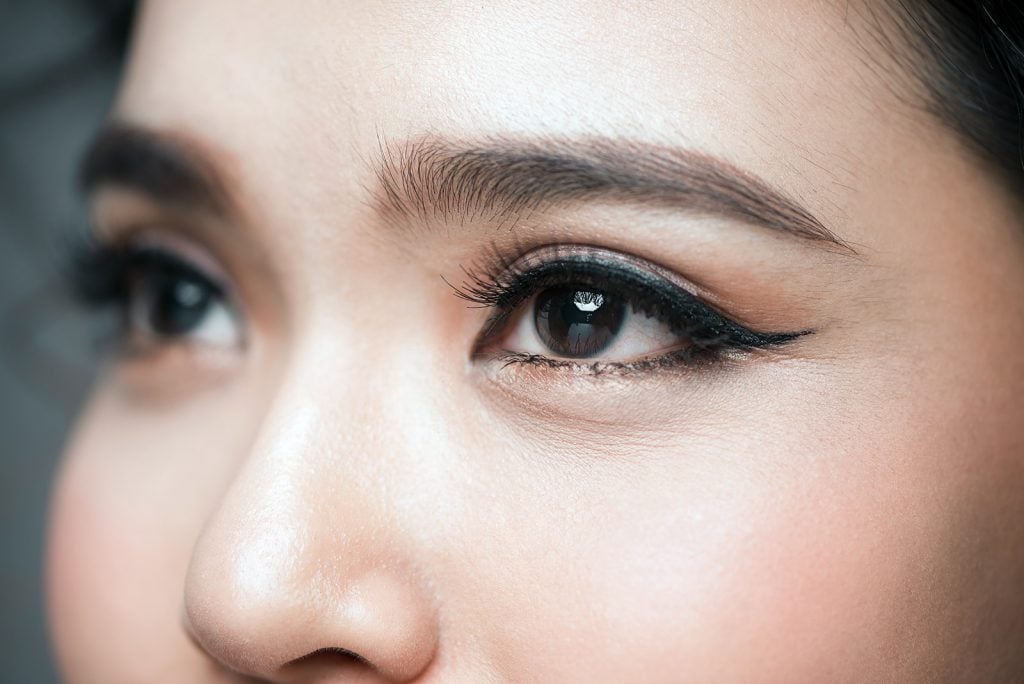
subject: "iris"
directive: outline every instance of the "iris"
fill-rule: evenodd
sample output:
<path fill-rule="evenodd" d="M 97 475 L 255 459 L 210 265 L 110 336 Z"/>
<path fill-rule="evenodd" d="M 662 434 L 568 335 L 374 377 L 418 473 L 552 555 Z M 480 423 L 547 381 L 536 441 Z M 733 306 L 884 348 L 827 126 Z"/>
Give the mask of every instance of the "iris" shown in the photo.
<path fill-rule="evenodd" d="M 558 355 L 570 358 L 584 358 L 601 352 L 611 344 L 619 333 L 626 316 L 626 302 L 594 288 L 576 286 L 548 288 L 538 296 L 534 312 L 534 323 L 541 341 Z"/>

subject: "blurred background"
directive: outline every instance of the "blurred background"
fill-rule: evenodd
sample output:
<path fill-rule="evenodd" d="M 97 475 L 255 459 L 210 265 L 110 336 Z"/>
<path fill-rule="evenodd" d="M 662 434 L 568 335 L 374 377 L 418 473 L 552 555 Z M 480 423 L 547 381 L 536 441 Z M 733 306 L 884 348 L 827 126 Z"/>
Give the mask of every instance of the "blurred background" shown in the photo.
<path fill-rule="evenodd" d="M 77 159 L 108 111 L 114 96 L 132 10 L 131 0 L 0 0 L 0 529 L 3 552 L 0 573 L 0 683 L 58 682 L 47 643 L 44 622 L 41 569 L 48 489 L 77 406 L 88 389 L 96 358 L 89 321 L 74 309 L 63 292 L 61 273 L 70 237 L 84 228 L 84 211 L 74 185 Z"/>

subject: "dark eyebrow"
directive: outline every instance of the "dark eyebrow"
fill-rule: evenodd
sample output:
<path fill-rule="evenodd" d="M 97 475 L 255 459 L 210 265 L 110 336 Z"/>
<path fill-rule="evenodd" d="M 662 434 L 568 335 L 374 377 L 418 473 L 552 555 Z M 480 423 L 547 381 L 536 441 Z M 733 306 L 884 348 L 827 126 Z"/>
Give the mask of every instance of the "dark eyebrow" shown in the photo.
<path fill-rule="evenodd" d="M 446 139 L 425 137 L 398 145 L 381 143 L 381 156 L 375 167 L 377 180 L 376 207 L 384 216 L 426 219 L 508 218 L 563 203 L 591 200 L 622 201 L 720 215 L 854 253 L 853 249 L 798 202 L 751 173 L 712 156 L 695 151 L 628 140 L 602 138 L 521 140 L 498 138 L 474 145 L 462 145 Z M 80 166 L 79 185 L 87 194 L 107 185 L 137 190 L 162 203 L 202 209 L 218 215 L 229 215 L 233 203 L 224 178 L 208 151 L 184 135 L 154 131 L 115 120 L 102 129 L 88 149 Z"/>
<path fill-rule="evenodd" d="M 590 137 L 581 139 L 512 140 L 501 138 L 465 147 L 440 138 L 424 138 L 397 144 L 381 143 L 381 155 L 375 169 L 378 182 L 375 208 L 386 217 L 451 220 L 457 218 L 508 218 L 560 204 L 592 200 L 619 201 L 721 215 L 792 236 L 854 252 L 808 210 L 791 197 L 748 172 L 713 156 L 693 151 L 629 140 Z"/>
<path fill-rule="evenodd" d="M 122 187 L 143 193 L 162 203 L 205 210 L 218 215 L 226 215 L 232 203 L 221 172 L 215 167 L 210 154 L 195 142 L 182 135 L 153 131 L 119 122 L 114 122 L 104 127 L 94 139 L 84 155 L 79 170 L 79 186 L 88 195 L 105 186 Z"/>

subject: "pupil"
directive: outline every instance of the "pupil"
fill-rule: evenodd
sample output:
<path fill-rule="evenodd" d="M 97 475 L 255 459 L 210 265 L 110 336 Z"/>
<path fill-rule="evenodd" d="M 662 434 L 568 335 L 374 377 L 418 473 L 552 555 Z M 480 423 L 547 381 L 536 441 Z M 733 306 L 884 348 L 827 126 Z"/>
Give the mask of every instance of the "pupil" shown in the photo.
<path fill-rule="evenodd" d="M 539 295 L 534 316 L 535 327 L 542 342 L 560 357 L 582 358 L 594 355 L 608 347 L 618 334 L 626 313 L 624 303 L 599 290 L 577 286 L 570 286 L 547 289 Z"/>
<path fill-rule="evenodd" d="M 211 291 L 202 284 L 191 280 L 178 278 L 166 280 L 157 284 L 150 314 L 150 326 L 155 333 L 166 336 L 177 336 L 189 333 L 202 322 L 211 301 Z"/>

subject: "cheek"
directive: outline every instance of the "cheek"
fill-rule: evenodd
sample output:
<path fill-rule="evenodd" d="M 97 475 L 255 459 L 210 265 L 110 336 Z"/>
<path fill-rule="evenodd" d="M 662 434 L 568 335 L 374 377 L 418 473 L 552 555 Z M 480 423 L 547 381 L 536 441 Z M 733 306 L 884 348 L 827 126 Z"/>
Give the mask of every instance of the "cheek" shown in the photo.
<path fill-rule="evenodd" d="M 608 467 L 594 463 L 577 476 L 532 483 L 546 498 L 534 511 L 520 511 L 504 529 L 500 547 L 474 546 L 484 560 L 464 585 L 480 583 L 477 594 L 489 596 L 488 612 L 514 616 L 519 623 L 494 638 L 503 654 L 519 654 L 528 660 L 504 663 L 510 670 L 524 672 L 542 662 L 552 673 L 571 664 L 566 679 L 591 664 L 594 679 L 671 681 L 684 671 L 696 681 L 841 681 L 855 672 L 863 680 L 948 681 L 993 661 L 992 642 L 979 647 L 977 625 L 1015 613 L 998 605 L 1024 573 L 1007 559 L 1003 512 L 1007 491 L 995 487 L 991 461 L 1001 449 L 1005 426 L 973 437 L 973 452 L 953 433 L 920 428 L 938 422 L 956 407 L 932 405 L 929 420 L 880 420 L 877 404 L 860 410 L 847 401 L 843 423 L 816 431 L 796 417 L 814 415 L 808 410 L 773 417 L 777 425 L 749 425 L 747 436 L 698 445 L 684 438 L 643 453 L 618 455 L 635 466 Z"/>
<path fill-rule="evenodd" d="M 1013 617 L 1013 603 L 999 602 L 1024 576 L 1010 557 L 1021 532 L 1006 521 L 1024 518 L 1012 485 L 1022 481 L 1005 410 L 981 412 L 946 401 L 866 405 L 860 385 L 845 398 L 828 397 L 843 410 L 815 427 L 800 418 L 822 413 L 821 404 L 782 406 L 774 415 L 730 420 L 731 430 L 702 441 L 680 436 L 613 458 L 554 458 L 547 441 L 533 452 L 514 440 L 492 443 L 486 453 L 514 457 L 467 499 L 467 514 L 431 547 L 448 605 L 504 672 L 550 672 L 553 679 L 672 680 L 685 671 L 695 680 L 835 681 L 855 671 L 868 681 L 897 673 L 949 680 L 953 661 L 985 663 L 972 626 Z M 166 414 L 132 415 L 108 396 L 99 396 L 71 449 L 55 496 L 50 561 L 51 616 L 59 657 L 71 681 L 148 682 L 159 669 L 165 681 L 201 681 L 208 667 L 179 626 L 184 578 L 196 538 L 233 478 L 262 409 L 241 398 L 272 394 L 249 391 L 236 396 L 215 396 Z M 503 459 L 466 457 L 479 465 Z M 450 437 L 465 440 L 468 426 Z"/>
<path fill-rule="evenodd" d="M 252 408 L 237 397 L 214 394 L 186 409 L 134 411 L 116 391 L 105 388 L 98 391 L 69 446 L 53 496 L 48 551 L 48 595 L 51 630 L 61 668 L 71 682 L 199 681 L 210 669 L 182 628 L 183 584 L 195 541 L 204 523 L 230 481 L 237 458 L 243 451 Z"/>
<path fill-rule="evenodd" d="M 115 483 L 97 480 L 94 470 L 95 455 L 72 449 L 54 495 L 49 546 L 49 600 L 51 628 L 61 668 L 70 681 L 146 681 L 156 672 L 182 672 L 181 656 L 190 650 L 179 624 L 180 587 L 188 554 L 182 555 L 163 529 L 139 522 L 149 511 L 126 511 Z"/>

